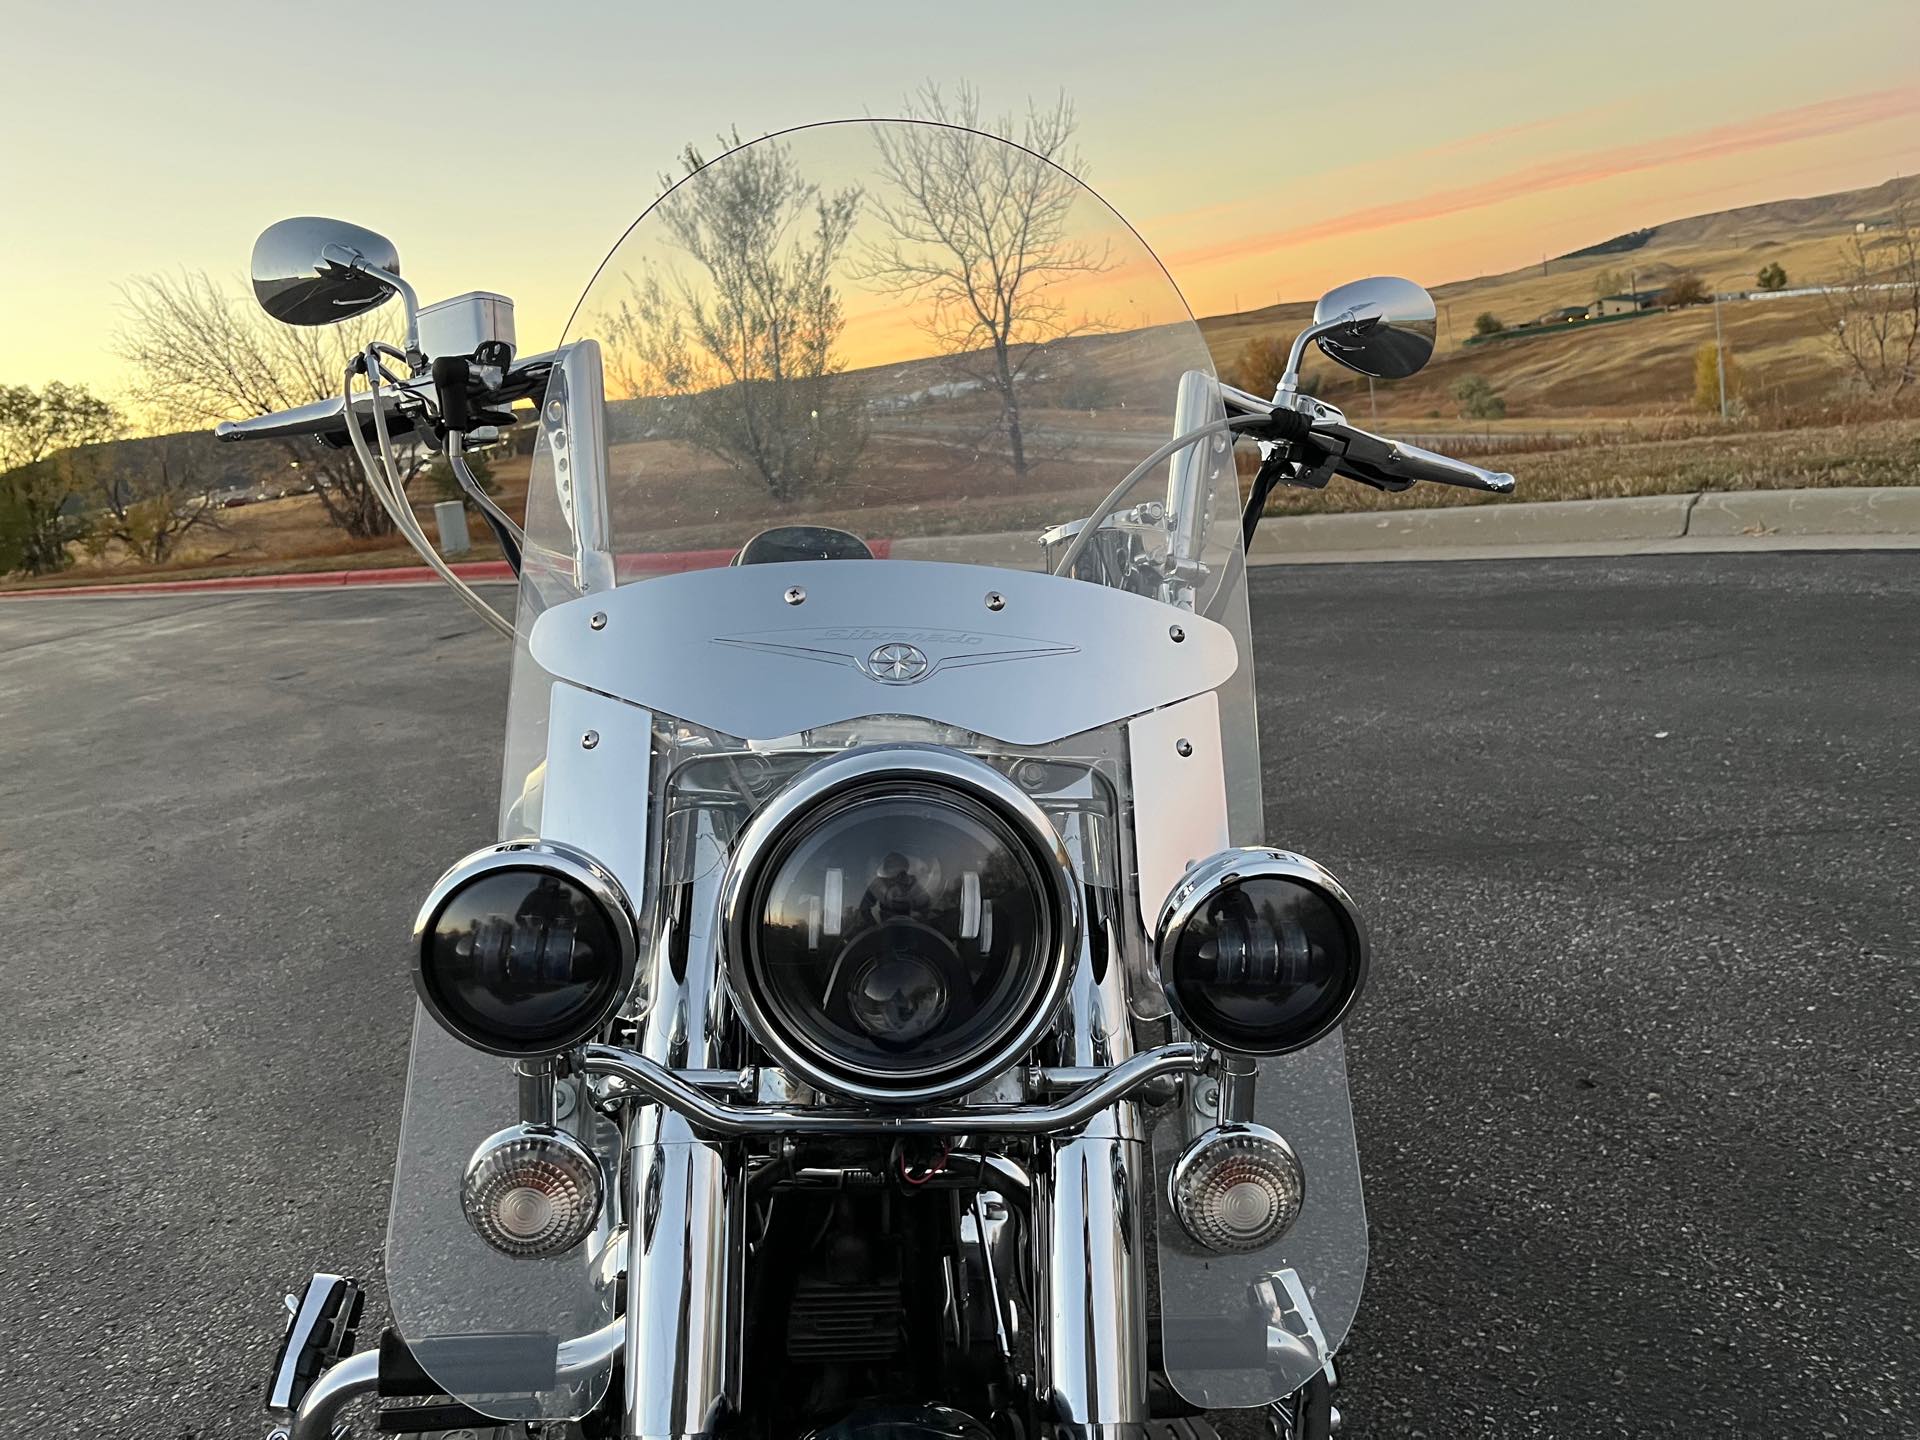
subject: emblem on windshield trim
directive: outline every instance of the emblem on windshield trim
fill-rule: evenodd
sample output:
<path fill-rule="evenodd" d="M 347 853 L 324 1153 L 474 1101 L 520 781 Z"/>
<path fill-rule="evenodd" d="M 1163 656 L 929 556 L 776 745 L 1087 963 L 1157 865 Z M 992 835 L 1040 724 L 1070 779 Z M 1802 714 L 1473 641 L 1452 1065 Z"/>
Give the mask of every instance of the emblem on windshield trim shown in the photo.
<path fill-rule="evenodd" d="M 934 628 L 894 630 L 862 626 L 825 626 L 713 637 L 713 643 L 845 667 L 874 682 L 891 685 L 916 684 L 948 671 L 1007 662 L 1040 660 L 1074 654 L 1078 646 L 1035 638 Z"/>
<path fill-rule="evenodd" d="M 924 678 L 930 671 L 930 663 L 925 653 L 912 644 L 896 641 L 880 645 L 869 653 L 864 668 L 872 678 L 891 684 L 908 684 Z"/>

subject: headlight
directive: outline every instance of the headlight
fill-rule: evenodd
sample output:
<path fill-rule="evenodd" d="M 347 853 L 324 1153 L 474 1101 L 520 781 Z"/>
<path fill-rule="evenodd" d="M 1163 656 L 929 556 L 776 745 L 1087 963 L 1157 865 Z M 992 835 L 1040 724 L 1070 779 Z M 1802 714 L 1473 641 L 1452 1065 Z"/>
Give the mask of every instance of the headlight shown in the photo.
<path fill-rule="evenodd" d="M 437 1021 L 463 1042 L 492 1053 L 520 1057 L 552 1055 L 588 1037 L 610 1018 L 630 989 L 637 964 L 636 928 L 629 903 L 617 881 L 588 856 L 561 844 L 539 841 L 496 845 L 467 856 L 439 879 L 416 919 L 414 981 L 422 1002 Z"/>
<path fill-rule="evenodd" d="M 918 746 L 887 746 L 851 752 L 813 765 L 765 805 L 740 835 L 723 892 L 729 984 L 757 1038 L 789 1068 L 823 1089 L 873 1101 L 921 1100 L 962 1093 L 1003 1070 L 1034 1044 L 1062 996 L 1079 931 L 1078 893 L 1057 834 L 1033 801 L 991 766 L 957 752 Z"/>
<path fill-rule="evenodd" d="M 1163 906 L 1157 928 L 1157 957 L 1171 1007 L 1190 1031 L 1221 1049 L 1256 1055 L 1280 1054 L 1312 1044 L 1340 1023 L 1363 987 L 1369 959 L 1360 913 L 1339 883 L 1315 862 L 1289 852 L 1258 848 L 1219 853 L 1188 872 Z"/>

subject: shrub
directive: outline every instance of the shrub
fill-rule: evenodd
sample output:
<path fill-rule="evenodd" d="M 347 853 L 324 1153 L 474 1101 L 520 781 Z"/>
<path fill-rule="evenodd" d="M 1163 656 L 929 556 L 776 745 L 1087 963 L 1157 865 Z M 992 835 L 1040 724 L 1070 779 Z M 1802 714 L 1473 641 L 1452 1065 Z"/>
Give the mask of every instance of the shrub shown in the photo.
<path fill-rule="evenodd" d="M 1506 403 L 1483 376 L 1469 375 L 1454 384 L 1451 393 L 1460 408 L 1459 413 L 1464 419 L 1498 419 L 1506 416 Z"/>
<path fill-rule="evenodd" d="M 1787 271 L 1777 262 L 1772 262 L 1761 269 L 1756 276 L 1758 287 L 1764 291 L 1778 291 L 1786 288 L 1788 281 Z"/>
<path fill-rule="evenodd" d="M 1500 333 L 1506 329 L 1504 322 L 1498 317 L 1490 312 L 1483 312 L 1473 321 L 1473 331 L 1476 336 L 1488 336 Z"/>
<path fill-rule="evenodd" d="M 459 501 L 469 509 L 474 509 L 473 503 L 455 476 L 446 457 L 438 456 L 427 466 L 425 476 L 436 501 Z M 484 454 L 468 453 L 466 459 L 468 468 L 481 490 L 490 496 L 497 493 L 498 486 L 492 475 L 490 464 Z"/>
<path fill-rule="evenodd" d="M 1268 396 L 1274 393 L 1285 371 L 1290 345 L 1286 340 L 1276 337 L 1252 339 L 1243 347 L 1231 378 L 1235 385 L 1254 394 Z"/>

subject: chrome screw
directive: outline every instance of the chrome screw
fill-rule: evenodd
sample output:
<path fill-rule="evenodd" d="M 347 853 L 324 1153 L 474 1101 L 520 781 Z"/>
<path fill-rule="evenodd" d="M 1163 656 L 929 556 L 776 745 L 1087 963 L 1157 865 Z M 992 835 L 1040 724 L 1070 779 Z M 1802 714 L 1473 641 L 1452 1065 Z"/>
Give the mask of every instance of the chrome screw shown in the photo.
<path fill-rule="evenodd" d="M 1190 757 L 1193 753 L 1194 748 L 1191 741 L 1185 738 L 1181 738 L 1176 743 L 1176 751 L 1183 758 Z"/>
<path fill-rule="evenodd" d="M 597 747 L 600 738 L 596 730 L 587 730 L 581 738 L 582 749 L 591 750 Z"/>
<path fill-rule="evenodd" d="M 1186 633 L 1182 626 L 1174 625 L 1170 627 L 1169 633 L 1171 640 L 1175 643 L 1182 643 L 1186 637 Z"/>
<path fill-rule="evenodd" d="M 986 607 L 993 612 L 997 612 L 1003 609 L 1006 603 L 1004 596 L 998 592 L 988 592 L 985 598 Z"/>
<path fill-rule="evenodd" d="M 791 606 L 797 606 L 805 602 L 807 592 L 801 587 L 795 586 L 787 589 L 784 595 L 785 603 Z"/>
<path fill-rule="evenodd" d="M 595 612 L 590 619 L 590 628 L 595 631 L 603 630 L 607 623 L 607 615 L 603 612 Z"/>

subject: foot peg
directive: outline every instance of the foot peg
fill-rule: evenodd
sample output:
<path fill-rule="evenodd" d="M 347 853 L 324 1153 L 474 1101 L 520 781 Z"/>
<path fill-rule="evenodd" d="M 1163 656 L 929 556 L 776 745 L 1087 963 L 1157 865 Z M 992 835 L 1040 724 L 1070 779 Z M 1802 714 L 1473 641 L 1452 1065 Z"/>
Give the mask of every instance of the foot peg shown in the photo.
<path fill-rule="evenodd" d="M 322 1372 L 352 1350 L 364 1303 L 363 1288 L 355 1281 L 334 1275 L 314 1274 L 299 1297 L 288 1296 L 290 1319 L 275 1361 L 266 1401 L 268 1412 L 277 1419 L 289 1420 L 307 1391 Z"/>

